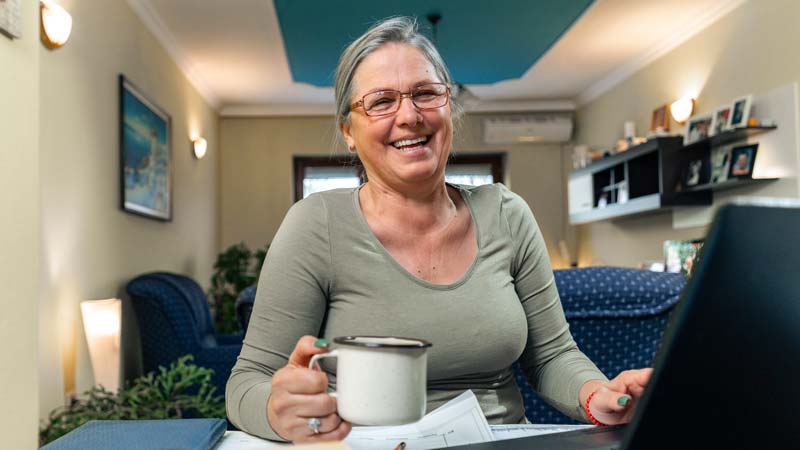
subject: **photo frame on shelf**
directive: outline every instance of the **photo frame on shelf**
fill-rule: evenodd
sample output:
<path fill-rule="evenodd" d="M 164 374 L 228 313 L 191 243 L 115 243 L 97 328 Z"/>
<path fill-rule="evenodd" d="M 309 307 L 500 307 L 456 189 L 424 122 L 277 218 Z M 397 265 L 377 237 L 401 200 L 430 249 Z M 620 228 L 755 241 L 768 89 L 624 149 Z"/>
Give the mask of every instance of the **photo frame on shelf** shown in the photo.
<path fill-rule="evenodd" d="M 0 34 L 3 34 L 10 38 L 15 38 L 19 39 L 21 36 L 21 8 L 22 0 L 0 0 Z M 37 4 L 38 9 L 38 1 Z"/>
<path fill-rule="evenodd" d="M 689 162 L 686 168 L 684 179 L 683 187 L 692 187 L 707 183 L 708 182 L 707 169 L 708 163 L 703 159 L 697 159 Z"/>
<path fill-rule="evenodd" d="M 730 164 L 731 148 L 724 146 L 722 147 L 716 147 L 711 150 L 711 173 L 710 182 L 716 184 L 725 182 L 728 178 Z"/>
<path fill-rule="evenodd" d="M 713 113 L 706 113 L 708 114 L 697 115 L 691 118 L 687 121 L 684 139 L 684 145 L 687 145 L 709 137 L 711 132 L 713 119 Z"/>
<path fill-rule="evenodd" d="M 730 166 L 728 178 L 752 178 L 753 170 L 759 143 L 745 145 L 731 148 Z"/>
<path fill-rule="evenodd" d="M 702 238 L 692 240 L 668 240 L 664 242 L 665 272 L 681 273 L 685 276 L 690 276 L 704 242 Z"/>
<path fill-rule="evenodd" d="M 712 124 L 712 135 L 717 135 L 729 129 L 729 125 L 732 108 L 732 105 L 726 105 L 716 109 L 714 113 Z"/>
<path fill-rule="evenodd" d="M 752 95 L 747 95 L 742 97 L 738 98 L 733 101 L 728 128 L 733 128 L 746 127 L 750 116 L 752 103 Z"/>
<path fill-rule="evenodd" d="M 173 172 L 171 153 L 171 118 L 169 114 L 148 98 L 122 74 L 119 78 L 120 102 L 120 172 L 121 206 L 123 211 L 162 221 L 170 221 L 172 217 L 173 204 L 172 200 Z"/>
<path fill-rule="evenodd" d="M 660 132 L 669 130 L 669 122 L 668 105 L 665 104 L 661 106 L 653 111 L 651 121 L 650 132 Z"/>

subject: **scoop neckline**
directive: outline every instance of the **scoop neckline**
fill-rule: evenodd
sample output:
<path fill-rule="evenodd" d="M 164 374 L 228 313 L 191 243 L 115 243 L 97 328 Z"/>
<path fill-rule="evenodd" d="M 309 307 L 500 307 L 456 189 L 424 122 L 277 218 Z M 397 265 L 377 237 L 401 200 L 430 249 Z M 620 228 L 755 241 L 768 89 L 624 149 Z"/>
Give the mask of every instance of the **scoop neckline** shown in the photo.
<path fill-rule="evenodd" d="M 410 280 L 424 287 L 437 290 L 450 290 L 455 289 L 464 284 L 470 279 L 482 255 L 481 246 L 482 241 L 480 230 L 480 226 L 476 218 L 471 200 L 471 192 L 459 184 L 445 183 L 447 185 L 455 188 L 464 201 L 468 208 L 472 222 L 475 228 L 475 233 L 476 253 L 471 264 L 460 278 L 449 284 L 443 284 L 433 283 L 420 278 L 410 272 L 398 262 L 384 246 L 377 237 L 369 225 L 360 206 L 359 197 L 358 193 L 364 184 L 353 189 L 352 196 L 353 204 L 359 222 L 371 241 L 379 250 L 384 258 L 397 270 Z"/>

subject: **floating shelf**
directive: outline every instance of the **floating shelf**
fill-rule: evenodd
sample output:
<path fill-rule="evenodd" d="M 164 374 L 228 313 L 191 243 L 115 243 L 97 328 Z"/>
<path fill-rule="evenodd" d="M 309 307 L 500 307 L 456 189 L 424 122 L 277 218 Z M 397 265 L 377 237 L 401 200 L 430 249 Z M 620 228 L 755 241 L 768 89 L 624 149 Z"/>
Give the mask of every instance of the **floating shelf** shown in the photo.
<path fill-rule="evenodd" d="M 748 137 L 776 129 L 776 126 L 758 126 L 754 127 L 748 127 L 726 130 L 716 135 L 705 138 L 684 146 L 683 149 L 686 150 L 703 147 L 715 147 L 743 140 Z"/>
<path fill-rule="evenodd" d="M 742 186 L 756 184 L 761 184 L 778 180 L 780 178 L 759 178 L 755 179 L 747 178 L 734 178 L 718 183 L 708 183 L 688 188 L 683 192 L 714 191 L 719 191 Z"/>

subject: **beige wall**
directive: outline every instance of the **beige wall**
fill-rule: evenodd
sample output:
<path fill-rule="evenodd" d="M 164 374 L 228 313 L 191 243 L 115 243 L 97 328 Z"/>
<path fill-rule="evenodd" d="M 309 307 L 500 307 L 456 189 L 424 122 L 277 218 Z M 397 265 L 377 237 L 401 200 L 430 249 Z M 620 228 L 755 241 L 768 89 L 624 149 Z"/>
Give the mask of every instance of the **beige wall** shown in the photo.
<path fill-rule="evenodd" d="M 723 18 L 600 97 L 579 109 L 577 115 L 578 133 L 575 142 L 608 147 L 621 137 L 623 121 L 636 120 L 638 130 L 648 130 L 652 109 L 693 92 L 698 94 L 697 113 L 709 112 L 739 96 L 749 94 L 761 94 L 800 79 L 800 59 L 796 55 L 796 49 L 800 47 L 800 28 L 797 23 L 800 13 L 800 3 L 795 0 L 756 0 L 747 2 Z M 669 239 L 687 239 L 705 236 L 705 228 L 672 229 L 672 214 L 666 214 L 601 222 L 578 227 L 580 263 L 585 264 L 605 264 L 634 266 L 643 261 L 661 259 L 663 241 Z M 726 195 L 782 195 L 793 190 L 796 196 L 796 180 L 782 180 L 770 186 L 738 189 Z M 682 131 L 673 121 L 673 130 Z M 782 124 L 788 127 L 797 124 Z"/>
<path fill-rule="evenodd" d="M 3 288 L 0 300 L 0 404 L 0 433 L 3 448 L 24 450 L 37 448 L 38 409 L 37 316 L 39 293 L 39 228 L 40 224 L 38 118 L 39 105 L 38 2 L 24 1 L 22 5 L 22 38 L 14 41 L 0 34 L 0 155 L 0 207 L 2 211 L 0 222 L 0 246 L 2 253 L 0 260 L 0 284 Z"/>
<path fill-rule="evenodd" d="M 221 228 L 223 248 L 244 240 L 251 248 L 261 247 L 272 239 L 286 212 L 293 202 L 293 184 L 292 159 L 294 155 L 330 155 L 336 136 L 332 118 L 322 117 L 305 118 L 225 118 L 221 119 L 220 134 L 222 155 L 221 174 Z M 480 142 L 480 116 L 468 116 L 456 134 L 454 149 L 464 152 L 506 152 L 506 184 L 528 201 L 542 229 L 554 265 L 562 266 L 557 242 L 564 237 L 564 205 L 562 197 L 562 150 L 560 145 L 530 145 L 488 146 Z"/>
<path fill-rule="evenodd" d="M 168 270 L 189 274 L 207 288 L 218 246 L 218 119 L 215 111 L 198 95 L 169 56 L 124 1 L 65 0 L 60 2 L 74 17 L 73 38 L 61 49 L 50 51 L 39 45 L 40 73 L 40 123 L 42 223 L 42 291 L 39 316 L 40 332 L 41 416 L 63 403 L 65 390 L 83 391 L 93 384 L 79 313 L 79 301 L 121 296 L 125 282 L 138 274 L 154 270 Z M 172 117 L 173 221 L 165 223 L 125 213 L 119 209 L 119 109 L 118 76 L 121 72 Z M 190 134 L 201 133 L 209 142 L 209 154 L 197 162 L 190 154 Z M 136 366 L 134 351 L 126 353 L 127 367 Z"/>

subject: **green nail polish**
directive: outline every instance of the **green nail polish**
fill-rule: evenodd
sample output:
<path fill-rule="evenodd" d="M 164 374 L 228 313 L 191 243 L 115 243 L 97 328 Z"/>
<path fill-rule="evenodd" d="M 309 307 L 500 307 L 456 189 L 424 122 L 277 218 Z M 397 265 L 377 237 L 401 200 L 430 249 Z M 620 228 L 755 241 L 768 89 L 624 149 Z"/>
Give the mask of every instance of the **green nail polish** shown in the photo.
<path fill-rule="evenodd" d="M 631 399 L 632 398 L 625 396 L 623 396 L 618 398 L 618 404 L 621 406 L 627 406 Z"/>
<path fill-rule="evenodd" d="M 320 348 L 326 348 L 330 345 L 330 341 L 326 339 L 322 338 L 321 339 L 317 339 L 314 344 L 315 347 Z"/>

